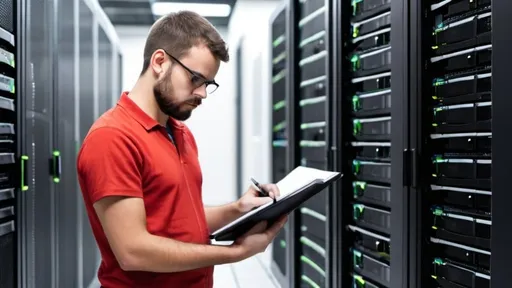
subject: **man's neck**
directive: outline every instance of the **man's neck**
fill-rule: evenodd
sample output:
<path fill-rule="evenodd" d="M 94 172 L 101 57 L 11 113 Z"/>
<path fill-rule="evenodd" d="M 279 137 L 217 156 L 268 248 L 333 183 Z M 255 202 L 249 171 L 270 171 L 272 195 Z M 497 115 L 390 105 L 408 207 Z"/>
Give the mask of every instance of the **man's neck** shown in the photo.
<path fill-rule="evenodd" d="M 147 114 L 162 125 L 165 126 L 169 118 L 168 116 L 161 112 L 155 99 L 153 90 L 152 85 L 149 85 L 141 76 L 137 81 L 132 90 L 128 93 L 128 97 L 135 103 Z"/>

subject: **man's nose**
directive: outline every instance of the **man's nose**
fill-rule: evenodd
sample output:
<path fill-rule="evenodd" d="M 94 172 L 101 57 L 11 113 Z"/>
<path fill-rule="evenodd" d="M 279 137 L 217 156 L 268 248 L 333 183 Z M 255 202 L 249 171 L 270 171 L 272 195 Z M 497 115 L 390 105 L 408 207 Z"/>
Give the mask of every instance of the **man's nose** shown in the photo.
<path fill-rule="evenodd" d="M 201 85 L 201 86 L 196 89 L 195 89 L 193 94 L 198 96 L 202 98 L 200 99 L 205 99 L 207 98 L 206 85 Z"/>

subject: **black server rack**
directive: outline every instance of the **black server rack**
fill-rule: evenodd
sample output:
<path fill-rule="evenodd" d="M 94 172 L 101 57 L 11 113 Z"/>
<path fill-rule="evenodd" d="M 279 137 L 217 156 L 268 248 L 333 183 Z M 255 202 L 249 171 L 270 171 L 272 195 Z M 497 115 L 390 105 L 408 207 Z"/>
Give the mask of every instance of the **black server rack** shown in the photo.
<path fill-rule="evenodd" d="M 295 17 L 290 23 L 293 27 L 293 47 L 290 52 L 294 55 L 292 60 L 293 76 L 293 93 L 291 98 L 293 109 L 294 119 L 288 124 L 293 126 L 295 164 L 325 170 L 332 169 L 330 138 L 331 112 L 331 63 L 330 59 L 331 1 L 317 0 L 308 1 L 292 1 L 293 10 L 289 12 Z M 332 287 L 333 272 L 331 274 L 332 260 L 332 228 L 331 189 L 325 189 L 304 203 L 296 212 L 294 216 L 294 252 L 294 256 L 289 260 L 295 262 L 294 277 L 295 287 Z"/>
<path fill-rule="evenodd" d="M 400 121 L 395 123 L 394 94 L 395 74 L 391 59 L 393 42 L 391 40 L 392 5 L 390 0 L 355 0 L 336 3 L 334 11 L 335 32 L 337 36 L 335 77 L 339 82 L 335 89 L 336 93 L 333 111 L 335 122 L 336 136 L 333 145 L 337 148 L 335 169 L 344 173 L 341 185 L 336 186 L 336 198 L 339 214 L 337 219 L 338 257 L 336 268 L 341 275 L 336 281 L 340 287 L 399 287 L 392 284 L 391 250 L 392 224 L 392 200 L 396 198 L 392 175 L 396 173 L 399 167 L 395 166 L 396 156 L 392 151 L 391 143 L 395 144 L 396 139 L 392 132 L 392 125 L 400 125 Z"/>
<path fill-rule="evenodd" d="M 510 231 L 510 219 L 512 196 L 510 192 L 510 164 L 512 160 L 512 153 L 510 153 L 510 128 L 508 122 L 511 118 L 512 100 L 509 96 L 511 83 L 509 73 L 512 66 L 512 56 L 510 52 L 512 45 L 512 34 L 509 27 L 512 5 L 511 1 L 499 1 L 495 0 L 491 3 L 492 9 L 492 43 L 493 47 L 492 64 L 492 115 L 493 119 L 492 128 L 493 137 L 492 148 L 493 154 L 498 156 L 492 158 L 492 182 L 491 186 L 492 194 L 492 223 L 491 232 L 492 236 L 491 243 L 492 250 L 491 265 L 492 269 L 491 278 L 491 287 L 504 287 L 512 281 L 512 273 L 510 273 L 510 259 L 512 259 L 512 252 L 510 245 L 512 238 Z"/>
<path fill-rule="evenodd" d="M 289 107 L 287 100 L 287 76 L 288 72 L 287 45 L 287 26 L 286 5 L 278 8 L 271 19 L 270 27 L 271 43 L 271 95 L 272 103 L 271 109 L 272 113 L 271 130 L 272 140 L 271 144 L 272 182 L 276 183 L 287 175 L 288 168 L 287 158 L 289 140 L 288 137 L 288 130 L 287 111 Z M 290 225 L 286 224 L 284 229 L 280 231 L 274 240 L 272 246 L 272 270 L 274 275 L 283 287 L 287 287 L 288 282 L 287 275 L 287 269 L 289 269 L 289 252 L 287 249 L 288 240 L 290 233 Z"/>
<path fill-rule="evenodd" d="M 52 177 L 50 161 L 55 143 L 53 137 L 54 129 L 53 122 L 54 114 L 53 96 L 56 91 L 53 75 L 57 69 L 54 65 L 56 44 L 55 13 L 56 5 L 55 1 L 43 1 L 25 0 L 18 3 L 21 10 L 20 15 L 31 15 L 20 19 L 20 44 L 19 55 L 20 62 L 18 66 L 21 70 L 19 102 L 22 102 L 20 114 L 20 126 L 23 135 L 20 139 L 20 145 L 24 170 L 22 174 L 23 188 L 24 192 L 20 194 L 20 200 L 19 210 L 23 220 L 18 224 L 20 236 L 21 264 L 20 285 L 24 287 L 47 286 L 55 287 L 56 243 L 55 186 Z"/>
<path fill-rule="evenodd" d="M 493 75 L 492 15 L 491 0 L 459 1 L 423 1 L 417 6 L 421 30 L 420 56 L 423 70 L 418 79 L 421 90 L 420 97 L 417 101 L 421 108 L 420 135 L 419 141 L 422 151 L 422 178 L 425 184 L 422 191 L 420 225 L 420 231 L 423 255 L 418 261 L 420 267 L 416 283 L 422 287 L 444 287 L 485 288 L 491 285 L 491 254 L 492 206 L 491 179 L 494 172 L 491 168 L 492 162 L 494 106 L 492 101 Z"/>
<path fill-rule="evenodd" d="M 17 239 L 16 230 L 17 220 L 16 216 L 17 212 L 16 205 L 19 184 L 17 174 L 19 170 L 18 163 L 18 138 L 19 132 L 17 112 L 19 108 L 17 98 L 16 84 L 18 86 L 17 61 L 17 41 L 16 36 L 17 32 L 16 25 L 17 17 L 15 17 L 17 10 L 15 1 L 9 0 L 0 2 L 0 287 L 14 287 L 17 283 Z"/>
<path fill-rule="evenodd" d="M 76 81 L 78 66 L 78 56 L 75 52 L 78 48 L 78 42 L 76 42 L 78 17 L 76 11 L 78 1 L 58 1 L 55 11 L 57 20 L 54 28 L 56 32 L 54 55 L 54 66 L 56 70 L 53 77 L 56 89 L 53 95 L 54 114 L 53 125 L 53 132 L 54 144 L 51 156 L 51 179 L 55 187 L 55 201 L 56 227 L 55 246 L 58 247 L 55 252 L 55 287 L 79 287 L 79 281 L 77 252 L 79 248 L 77 228 L 78 218 L 77 210 L 79 202 L 77 187 L 76 163 L 75 124 L 75 96 L 79 88 Z"/>

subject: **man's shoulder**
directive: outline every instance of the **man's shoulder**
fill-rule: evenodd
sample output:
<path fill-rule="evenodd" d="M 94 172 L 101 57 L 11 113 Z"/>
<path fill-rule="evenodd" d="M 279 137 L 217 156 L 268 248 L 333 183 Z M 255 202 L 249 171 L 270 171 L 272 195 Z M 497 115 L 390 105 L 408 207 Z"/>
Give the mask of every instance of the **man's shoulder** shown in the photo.
<path fill-rule="evenodd" d="M 97 134 L 97 131 L 113 131 L 117 134 L 127 136 L 131 135 L 136 134 L 134 130 L 139 126 L 137 122 L 124 111 L 118 107 L 114 107 L 106 112 L 97 119 L 93 124 L 89 130 L 86 138 L 93 134 Z"/>
<path fill-rule="evenodd" d="M 99 117 L 90 128 L 87 134 L 83 140 L 82 147 L 87 146 L 101 146 L 105 147 L 109 142 L 126 143 L 133 143 L 138 133 L 137 129 L 138 123 L 124 113 L 120 109 L 112 108 Z"/>

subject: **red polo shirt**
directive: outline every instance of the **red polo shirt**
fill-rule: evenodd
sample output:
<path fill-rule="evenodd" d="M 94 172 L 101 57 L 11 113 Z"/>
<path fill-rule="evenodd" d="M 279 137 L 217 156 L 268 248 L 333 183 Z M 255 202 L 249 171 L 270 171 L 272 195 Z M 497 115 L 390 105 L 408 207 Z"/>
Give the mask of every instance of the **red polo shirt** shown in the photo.
<path fill-rule="evenodd" d="M 77 165 L 79 180 L 90 223 L 102 256 L 102 260 L 98 275 L 103 288 L 139 288 L 148 287 L 155 288 L 164 287 L 211 288 L 213 284 L 213 267 L 176 273 L 125 272 L 121 269 L 110 247 L 93 207 L 95 202 L 107 196 L 125 196 L 142 198 L 145 204 L 147 219 L 147 228 L 150 233 L 184 242 L 210 244 L 209 235 L 201 193 L 202 175 L 198 159 L 197 147 L 193 135 L 183 123 L 170 119 L 169 123 L 173 130 L 173 138 L 176 145 L 172 143 L 165 128 L 147 115 L 132 101 L 127 96 L 125 91 L 115 107 L 104 114 L 94 123 L 84 141 L 78 156 Z"/>

